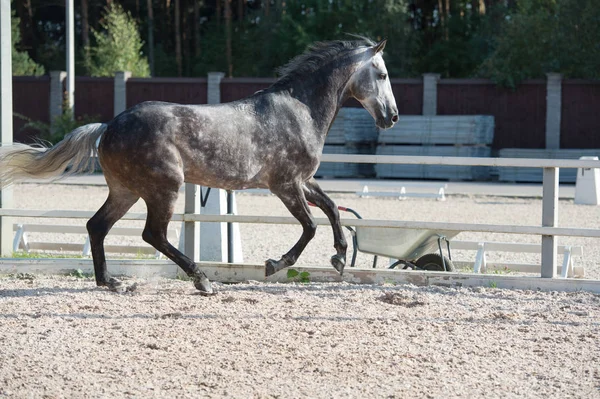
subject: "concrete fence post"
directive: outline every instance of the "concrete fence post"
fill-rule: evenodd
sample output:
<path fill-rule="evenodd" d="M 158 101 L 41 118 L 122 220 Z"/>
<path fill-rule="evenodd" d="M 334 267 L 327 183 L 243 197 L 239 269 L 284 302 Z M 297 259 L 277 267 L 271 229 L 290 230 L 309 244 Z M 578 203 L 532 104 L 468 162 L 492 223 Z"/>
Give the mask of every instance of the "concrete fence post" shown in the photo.
<path fill-rule="evenodd" d="M 423 74 L 423 103 L 422 114 L 428 116 L 433 116 L 437 114 L 437 85 L 440 78 L 440 74 L 431 73 Z"/>
<path fill-rule="evenodd" d="M 547 73 L 546 122 L 546 132 L 545 136 L 547 149 L 560 149 L 560 130 L 561 120 L 562 98 L 562 75 L 558 73 Z"/>
<path fill-rule="evenodd" d="M 225 75 L 224 73 L 220 72 L 209 72 L 208 77 L 207 100 L 208 104 L 219 104 L 221 101 L 221 96 L 220 87 L 221 81 Z"/>
<path fill-rule="evenodd" d="M 50 123 L 52 129 L 55 122 L 55 119 L 61 116 L 63 112 L 64 98 L 65 93 L 64 86 L 64 82 L 66 78 L 67 74 L 65 71 L 50 71 Z"/>
<path fill-rule="evenodd" d="M 0 111 L 1 145 L 10 145 L 13 141 L 13 118 L 12 89 L 12 66 L 11 23 L 11 0 L 0 0 Z M 4 217 L 0 217 L 0 256 L 5 257 L 11 256 L 12 250 L 12 218 Z M 0 190 L 0 208 L 13 208 L 13 190 L 11 186 Z"/>
<path fill-rule="evenodd" d="M 114 84 L 114 116 L 118 115 L 127 109 L 126 86 L 127 81 L 131 76 L 131 72 L 127 71 L 120 71 L 115 73 Z"/>

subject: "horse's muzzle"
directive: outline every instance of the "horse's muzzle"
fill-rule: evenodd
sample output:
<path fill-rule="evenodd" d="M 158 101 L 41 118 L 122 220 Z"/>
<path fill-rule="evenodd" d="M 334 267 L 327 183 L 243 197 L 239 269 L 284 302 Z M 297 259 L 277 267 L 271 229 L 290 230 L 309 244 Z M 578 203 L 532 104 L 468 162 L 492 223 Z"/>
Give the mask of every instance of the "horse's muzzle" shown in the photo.
<path fill-rule="evenodd" d="M 381 129 L 388 129 L 394 126 L 395 123 L 398 122 L 399 118 L 398 114 L 392 114 L 391 116 L 378 118 L 377 122 L 376 123 L 377 127 Z"/>

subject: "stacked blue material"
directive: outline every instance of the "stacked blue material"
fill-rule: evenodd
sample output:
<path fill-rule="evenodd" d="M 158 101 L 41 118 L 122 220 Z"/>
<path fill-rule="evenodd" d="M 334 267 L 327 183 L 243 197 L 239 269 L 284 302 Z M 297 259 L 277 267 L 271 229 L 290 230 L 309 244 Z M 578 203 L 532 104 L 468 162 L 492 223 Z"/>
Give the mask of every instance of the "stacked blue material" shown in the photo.
<path fill-rule="evenodd" d="M 499 151 L 499 157 L 506 158 L 550 159 L 578 159 L 583 156 L 600 156 L 600 149 L 516 149 L 508 148 Z M 503 167 L 498 167 L 498 172 L 499 180 L 507 182 L 542 182 L 543 176 L 542 168 Z M 559 171 L 559 181 L 562 183 L 575 183 L 577 176 L 577 169 L 569 168 L 561 168 Z"/>
<path fill-rule="evenodd" d="M 372 117 L 364 108 L 355 108 L 345 107 L 341 109 L 333 123 L 326 139 L 323 153 L 330 154 L 375 154 L 376 145 L 379 132 Z M 316 174 L 319 177 L 341 177 L 345 178 L 360 177 L 374 177 L 374 170 L 373 165 L 369 164 L 337 163 L 323 163 L 319 168 Z"/>
<path fill-rule="evenodd" d="M 415 116 L 400 116 L 399 122 L 391 129 L 380 131 L 376 154 L 381 155 L 438 156 L 465 157 L 490 157 L 494 131 L 494 117 L 486 115 L 432 116 Z M 377 164 L 375 168 L 377 178 L 396 178 L 462 180 L 487 180 L 491 177 L 489 167 L 421 165 L 399 165 Z"/>

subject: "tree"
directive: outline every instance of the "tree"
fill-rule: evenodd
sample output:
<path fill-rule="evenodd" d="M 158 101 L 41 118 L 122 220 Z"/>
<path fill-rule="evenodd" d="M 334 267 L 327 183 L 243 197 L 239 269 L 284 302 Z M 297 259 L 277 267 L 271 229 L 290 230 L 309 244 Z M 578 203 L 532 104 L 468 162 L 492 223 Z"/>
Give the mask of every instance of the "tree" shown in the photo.
<path fill-rule="evenodd" d="M 148 77 L 150 73 L 148 61 L 142 54 L 143 42 L 140 37 L 136 23 L 129 13 L 124 11 L 118 4 L 112 3 L 105 8 L 104 20 L 101 24 L 102 30 L 91 30 L 96 43 L 89 48 L 90 57 L 88 63 L 88 70 L 92 76 L 113 76 L 116 71 L 130 71 L 135 77 Z"/>
<path fill-rule="evenodd" d="M 600 78 L 600 49 L 598 42 L 600 35 L 600 10 L 596 0 L 521 0 L 515 13 L 509 16 L 501 34 L 496 37 L 496 49 L 483 64 L 480 70 L 482 75 L 492 78 L 501 84 L 513 87 L 522 80 L 532 78 L 544 78 L 547 72 L 559 72 L 570 78 L 582 78 L 595 79 Z"/>
<path fill-rule="evenodd" d="M 28 53 L 24 51 L 20 51 L 17 49 L 20 42 L 20 28 L 19 30 L 20 21 L 13 11 L 11 19 L 11 23 L 12 65 L 12 74 L 16 76 L 30 75 L 36 76 L 45 74 L 44 67 L 38 64 L 29 57 Z"/>

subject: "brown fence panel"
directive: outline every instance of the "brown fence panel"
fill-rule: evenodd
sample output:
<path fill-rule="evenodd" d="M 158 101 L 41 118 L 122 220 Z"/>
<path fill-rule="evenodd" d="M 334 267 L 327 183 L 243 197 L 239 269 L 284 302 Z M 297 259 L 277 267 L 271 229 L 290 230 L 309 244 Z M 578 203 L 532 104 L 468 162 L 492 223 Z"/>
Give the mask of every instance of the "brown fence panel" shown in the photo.
<path fill-rule="evenodd" d="M 400 115 L 422 115 L 423 97 L 423 84 L 422 79 L 391 79 L 392 88 Z"/>
<path fill-rule="evenodd" d="M 546 87 L 546 80 L 527 81 L 520 85 L 515 90 L 498 87 L 490 81 L 475 79 L 448 79 L 439 81 L 437 89 L 438 98 L 437 109 L 439 115 L 493 115 L 495 119 L 495 131 L 492 149 L 511 148 L 545 148 Z"/>
<path fill-rule="evenodd" d="M 132 78 L 127 81 L 127 108 L 145 101 L 160 101 L 184 104 L 207 104 L 207 78 Z"/>
<path fill-rule="evenodd" d="M 396 99 L 400 114 L 420 114 L 422 110 L 422 80 L 418 79 L 391 79 L 392 86 Z M 228 102 L 238 100 L 249 96 L 260 90 L 265 89 L 272 85 L 277 80 L 272 78 L 227 78 L 222 80 L 221 85 L 221 102 Z M 360 103 L 354 99 L 350 99 L 343 104 L 344 107 L 361 107 Z"/>
<path fill-rule="evenodd" d="M 250 96 L 260 90 L 266 89 L 276 82 L 276 79 L 272 78 L 231 78 L 221 80 L 221 101 L 224 103 L 238 100 Z M 344 107 L 361 107 L 360 103 L 354 99 L 350 99 L 343 104 Z"/>
<path fill-rule="evenodd" d="M 600 148 L 600 81 L 568 80 L 563 80 L 562 91 L 561 137 L 560 142 L 561 148 L 570 148 L 574 149 L 587 148 Z"/>
<path fill-rule="evenodd" d="M 260 90 L 266 89 L 274 83 L 277 79 L 269 78 L 226 78 L 221 81 L 221 102 L 225 103 L 238 100 L 249 96 Z"/>
<path fill-rule="evenodd" d="M 49 76 L 43 76 L 39 77 L 13 77 L 13 140 L 20 142 L 30 142 L 39 134 L 36 130 L 29 128 L 23 129 L 28 121 L 14 114 L 20 114 L 32 120 L 49 124 L 50 122 L 49 106 L 50 96 L 50 80 Z"/>
<path fill-rule="evenodd" d="M 114 79 L 109 77 L 76 77 L 75 82 L 75 118 L 91 118 L 97 122 L 107 122 L 113 118 L 114 100 Z"/>

